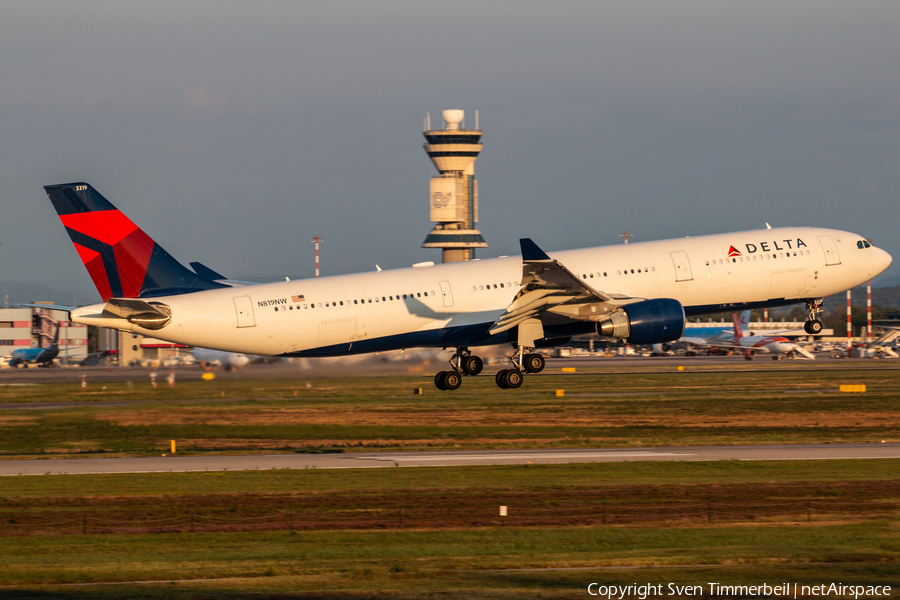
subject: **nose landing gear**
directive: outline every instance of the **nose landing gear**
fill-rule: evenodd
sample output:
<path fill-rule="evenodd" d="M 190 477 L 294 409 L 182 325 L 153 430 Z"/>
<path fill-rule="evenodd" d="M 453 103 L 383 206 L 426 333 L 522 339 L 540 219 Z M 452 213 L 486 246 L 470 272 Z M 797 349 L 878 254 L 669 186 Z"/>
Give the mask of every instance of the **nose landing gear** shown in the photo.
<path fill-rule="evenodd" d="M 821 320 L 817 319 L 817 314 L 822 311 L 822 304 L 824 299 L 820 298 L 816 299 L 807 300 L 808 319 L 804 326 L 804 330 L 807 334 L 814 335 L 820 334 L 824 326 Z"/>

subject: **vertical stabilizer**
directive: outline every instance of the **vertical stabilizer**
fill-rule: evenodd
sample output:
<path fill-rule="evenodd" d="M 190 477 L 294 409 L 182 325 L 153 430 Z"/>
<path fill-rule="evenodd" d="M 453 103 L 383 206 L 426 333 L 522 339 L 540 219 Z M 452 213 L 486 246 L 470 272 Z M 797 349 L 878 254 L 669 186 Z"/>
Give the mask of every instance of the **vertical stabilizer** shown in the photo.
<path fill-rule="evenodd" d="M 734 338 L 736 342 L 741 339 L 744 335 L 742 325 L 742 320 L 737 313 L 732 313 L 733 322 L 734 326 Z"/>
<path fill-rule="evenodd" d="M 45 186 L 46 191 L 103 300 L 111 298 L 136 298 L 155 290 L 166 290 L 166 294 L 176 294 L 224 286 L 199 276 L 182 265 L 91 186 L 82 182 Z"/>

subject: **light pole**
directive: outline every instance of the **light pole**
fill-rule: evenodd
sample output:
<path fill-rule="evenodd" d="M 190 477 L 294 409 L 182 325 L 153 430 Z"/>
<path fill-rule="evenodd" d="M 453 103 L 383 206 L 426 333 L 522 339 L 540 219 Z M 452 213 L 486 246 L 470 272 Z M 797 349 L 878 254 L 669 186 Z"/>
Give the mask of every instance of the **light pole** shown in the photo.
<path fill-rule="evenodd" d="M 320 273 L 319 262 L 319 244 L 325 242 L 319 235 L 315 235 L 311 242 L 315 244 L 315 277 L 319 277 Z"/>

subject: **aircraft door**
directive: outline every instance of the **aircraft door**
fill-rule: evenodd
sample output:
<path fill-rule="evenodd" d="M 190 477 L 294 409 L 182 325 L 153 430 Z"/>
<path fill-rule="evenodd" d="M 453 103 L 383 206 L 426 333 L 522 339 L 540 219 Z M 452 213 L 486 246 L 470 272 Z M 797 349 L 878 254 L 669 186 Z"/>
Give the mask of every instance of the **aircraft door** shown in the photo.
<path fill-rule="evenodd" d="M 824 235 L 822 236 L 818 236 L 818 238 L 825 254 L 826 260 L 825 265 L 838 265 L 842 263 L 837 249 L 831 236 Z"/>
<path fill-rule="evenodd" d="M 675 269 L 677 282 L 686 281 L 691 281 L 693 278 L 691 268 L 687 254 L 685 251 L 670 252 Z"/>
<path fill-rule="evenodd" d="M 443 302 L 445 307 L 452 307 L 454 303 L 450 283 L 449 281 L 441 281 L 439 283 L 442 290 Z"/>
<path fill-rule="evenodd" d="M 242 296 L 233 298 L 237 317 L 237 328 L 250 327 L 254 327 L 256 324 L 252 304 L 249 296 Z"/>

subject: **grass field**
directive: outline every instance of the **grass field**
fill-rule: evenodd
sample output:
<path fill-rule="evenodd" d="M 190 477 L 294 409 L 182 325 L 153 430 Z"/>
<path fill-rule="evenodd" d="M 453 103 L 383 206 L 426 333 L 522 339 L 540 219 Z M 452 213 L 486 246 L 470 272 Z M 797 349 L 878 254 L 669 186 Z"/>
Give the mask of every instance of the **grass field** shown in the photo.
<path fill-rule="evenodd" d="M 182 381 L 175 386 L 152 388 L 147 382 L 94 384 L 83 389 L 77 383 L 0 388 L 0 403 L 21 405 L 21 409 L 0 411 L 0 457 L 145 454 L 158 452 L 176 438 L 181 453 L 219 452 L 385 450 L 635 446 L 807 442 L 850 442 L 895 441 L 900 423 L 900 384 L 893 370 L 799 372 L 689 372 L 533 376 L 521 390 L 499 390 L 488 376 L 470 380 L 456 393 L 441 393 L 422 377 L 282 380 Z M 842 383 L 866 383 L 866 394 L 838 393 Z M 31 406 L 49 402 L 78 403 L 79 407 L 35 410 Z M 421 386 L 426 394 L 414 395 L 411 391 Z M 556 397 L 556 389 L 565 389 L 565 397 Z"/>
<path fill-rule="evenodd" d="M 585 598 L 587 583 L 726 584 L 861 582 L 900 587 L 900 463 L 893 460 L 838 460 L 832 461 L 600 463 L 429 468 L 267 471 L 8 477 L 0 486 L 0 598 Z M 789 442 L 867 442 L 898 439 L 900 388 L 894 371 L 735 371 L 556 374 L 532 378 L 518 391 L 499 391 L 490 378 L 468 380 L 457 394 L 440 393 L 421 377 L 328 378 L 192 381 L 154 388 L 145 382 L 0 386 L 0 403 L 16 407 L 0 411 L 0 452 L 3 458 L 136 455 L 158 453 L 174 438 L 183 453 L 382 449 L 578 447 Z M 296 528 L 204 531 L 202 519 L 254 519 L 274 511 L 297 518 Z M 148 526 L 117 528 L 116 522 L 165 519 L 173 515 L 197 519 L 196 531 L 163 532 Z M 866 383 L 866 394 L 840 394 L 841 383 Z M 734 506 L 795 506 L 762 514 Z M 388 515 L 360 525 L 347 514 Z M 43 403 L 71 403 L 75 406 L 39 409 Z M 498 517 L 498 505 L 510 507 L 506 521 Z M 74 527 L 45 527 L 68 518 Z M 625 518 L 637 511 L 650 516 L 645 520 Z"/>

